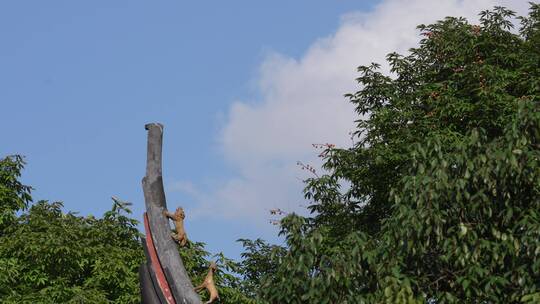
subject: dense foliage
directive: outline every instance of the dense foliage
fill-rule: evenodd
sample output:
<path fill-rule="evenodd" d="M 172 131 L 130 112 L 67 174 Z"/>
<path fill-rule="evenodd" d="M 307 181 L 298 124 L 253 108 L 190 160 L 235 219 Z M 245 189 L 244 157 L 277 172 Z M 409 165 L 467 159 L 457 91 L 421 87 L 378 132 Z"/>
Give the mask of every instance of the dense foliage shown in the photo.
<path fill-rule="evenodd" d="M 312 217 L 305 218 L 292 214 L 282 219 L 282 232 L 287 242 L 287 253 L 272 260 L 277 268 L 262 280 L 261 297 L 272 303 L 509 303 L 540 302 L 540 6 L 532 3 L 529 16 L 521 18 L 521 27 L 518 32 L 512 30 L 513 12 L 501 7 L 480 13 L 480 25 L 471 25 L 465 19 L 449 17 L 434 24 L 419 26 L 422 36 L 420 45 L 405 56 L 394 53 L 387 56 L 392 75 L 388 76 L 381 73 L 377 64 L 359 67 L 361 90 L 348 96 L 360 115 L 355 145 L 347 149 L 329 147 L 324 153 L 326 174 L 308 179 L 304 195 L 311 200 Z"/>
<path fill-rule="evenodd" d="M 264 277 L 269 278 L 275 276 L 279 265 L 286 252 L 284 247 L 277 245 L 272 245 L 267 243 L 261 239 L 252 240 L 246 239 L 239 239 L 238 241 L 242 243 L 245 251 L 241 254 L 242 260 L 238 265 L 239 267 L 237 273 L 241 275 L 242 280 L 240 286 L 241 290 L 245 295 L 261 301 L 263 300 L 258 297 L 260 293 L 260 280 Z"/>
<path fill-rule="evenodd" d="M 4 234 L 4 229 L 12 225 L 16 219 L 16 211 L 22 209 L 26 208 L 31 200 L 31 187 L 22 184 L 19 180 L 21 170 L 24 163 L 20 156 L 13 156 L 0 161 L 0 212 L 0 237 Z"/>
<path fill-rule="evenodd" d="M 130 217 L 129 205 L 125 203 L 115 202 L 111 210 L 105 213 L 101 219 L 90 216 L 79 216 L 71 212 L 66 213 L 62 211 L 62 204 L 58 202 L 39 201 L 27 208 L 32 200 L 30 195 L 31 187 L 23 185 L 19 180 L 24 163 L 20 156 L 11 156 L 0 161 L 0 303 L 140 303 L 138 267 L 145 260 L 141 242 L 141 235 L 138 229 L 138 221 Z M 210 257 L 216 260 L 218 269 L 215 279 L 220 291 L 221 303 L 254 303 L 242 294 L 239 276 L 239 265 L 220 254 L 212 257 L 204 249 L 204 243 L 190 242 L 189 247 L 179 249 L 187 270 L 194 283 L 200 283 L 206 275 Z"/>
<path fill-rule="evenodd" d="M 3 158 L 0 168 L 2 196 L 0 202 L 0 206 L 5 218 L 10 218 L 9 225 L 4 225 L 0 231 L 0 302 L 5 303 L 104 303 L 111 301 L 118 303 L 139 303 L 137 269 L 143 258 L 136 221 L 127 217 L 121 213 L 130 211 L 125 206 L 116 204 L 100 219 L 90 216 L 84 217 L 62 212 L 62 204 L 57 202 L 40 201 L 31 206 L 27 212 L 23 212 L 31 200 L 30 187 L 22 185 L 18 180 L 24 162 L 19 156 Z"/>

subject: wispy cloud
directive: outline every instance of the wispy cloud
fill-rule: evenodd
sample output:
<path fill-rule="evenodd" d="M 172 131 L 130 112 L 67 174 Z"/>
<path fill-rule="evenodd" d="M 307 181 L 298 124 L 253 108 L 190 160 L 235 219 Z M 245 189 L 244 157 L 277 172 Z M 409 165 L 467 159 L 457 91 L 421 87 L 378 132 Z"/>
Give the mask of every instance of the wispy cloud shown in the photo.
<path fill-rule="evenodd" d="M 479 12 L 497 5 L 506 6 L 525 16 L 529 6 L 527 1 L 469 0 L 465 1 L 447 0 L 419 0 L 403 1 L 383 1 L 371 12 L 353 12 L 342 17 L 341 24 L 333 35 L 315 41 L 300 59 L 277 53 L 269 54 L 260 66 L 260 73 L 256 80 L 262 96 L 260 100 L 236 101 L 231 106 L 224 126 L 218 140 L 226 158 L 236 172 L 238 177 L 225 181 L 210 192 L 203 192 L 190 183 L 179 183 L 173 188 L 192 196 L 199 207 L 191 212 L 201 215 L 210 215 L 226 218 L 240 218 L 266 224 L 269 209 L 278 208 L 290 211 L 301 211 L 303 185 L 301 180 L 307 176 L 296 164 L 297 160 L 319 167 L 318 153 L 312 147 L 312 143 L 332 143 L 338 146 L 349 146 L 351 140 L 349 134 L 354 128 L 354 120 L 358 118 L 354 113 L 352 106 L 343 98 L 343 94 L 358 89 L 354 80 L 357 76 L 356 67 L 376 62 L 384 65 L 386 53 L 396 51 L 403 54 L 420 40 L 416 26 L 421 23 L 430 23 L 448 16 L 462 16 L 475 23 Z"/>

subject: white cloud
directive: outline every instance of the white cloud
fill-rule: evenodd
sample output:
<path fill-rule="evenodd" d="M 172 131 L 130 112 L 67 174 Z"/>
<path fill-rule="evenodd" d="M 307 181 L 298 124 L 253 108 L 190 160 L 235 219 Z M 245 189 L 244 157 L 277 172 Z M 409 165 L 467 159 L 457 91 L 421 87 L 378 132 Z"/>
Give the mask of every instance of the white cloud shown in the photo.
<path fill-rule="evenodd" d="M 394 51 L 403 54 L 420 40 L 416 26 L 421 23 L 431 23 L 447 16 L 462 16 L 476 23 L 478 12 L 499 5 L 507 6 L 524 16 L 529 6 L 526 1 L 505 1 L 483 0 L 458 1 L 454 0 L 421 0 L 401 1 L 382 1 L 373 11 L 352 13 L 343 16 L 339 27 L 333 35 L 315 41 L 301 58 L 293 58 L 277 53 L 269 54 L 261 65 L 258 83 L 263 98 L 255 102 L 236 101 L 231 107 L 219 141 L 227 159 L 237 171 L 238 177 L 224 182 L 212 193 L 196 193 L 193 185 L 185 184 L 180 187 L 195 196 L 200 207 L 195 213 L 252 219 L 262 223 L 261 218 L 268 218 L 268 209 L 275 208 L 298 212 L 301 202 L 303 185 L 299 179 L 307 176 L 295 165 L 297 160 L 316 165 L 320 165 L 317 155 L 311 144 L 328 142 L 341 146 L 350 146 L 349 132 L 353 130 L 356 117 L 352 106 L 343 98 L 343 94 L 358 89 L 354 80 L 357 76 L 356 67 L 374 62 L 384 64 L 386 54 Z"/>

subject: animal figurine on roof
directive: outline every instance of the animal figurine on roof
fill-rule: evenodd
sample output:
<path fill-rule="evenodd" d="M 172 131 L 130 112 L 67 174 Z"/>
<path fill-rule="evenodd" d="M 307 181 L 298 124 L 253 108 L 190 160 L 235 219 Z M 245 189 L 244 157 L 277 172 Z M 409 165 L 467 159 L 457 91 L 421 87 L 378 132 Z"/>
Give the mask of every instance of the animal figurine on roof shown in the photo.
<path fill-rule="evenodd" d="M 179 207 L 178 207 L 174 213 L 171 213 L 166 210 L 163 211 L 163 213 L 166 217 L 171 219 L 174 221 L 176 230 L 176 235 L 175 233 L 171 233 L 172 238 L 182 247 L 186 246 L 188 240 L 187 237 L 184 227 L 185 212 L 184 212 L 183 208 Z"/>
<path fill-rule="evenodd" d="M 204 280 L 201 285 L 195 287 L 195 291 L 198 292 L 203 289 L 207 289 L 209 293 L 209 299 L 205 304 L 215 303 L 214 302 L 215 300 L 219 300 L 219 294 L 214 281 L 213 276 L 214 274 L 217 270 L 217 266 L 215 262 L 211 262 L 209 268 L 208 272 Z"/>

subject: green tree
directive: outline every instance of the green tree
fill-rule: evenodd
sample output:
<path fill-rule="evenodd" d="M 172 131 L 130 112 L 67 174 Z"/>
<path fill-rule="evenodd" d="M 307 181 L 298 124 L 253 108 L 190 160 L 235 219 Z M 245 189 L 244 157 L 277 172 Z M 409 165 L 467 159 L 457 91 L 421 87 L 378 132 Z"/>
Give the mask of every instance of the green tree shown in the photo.
<path fill-rule="evenodd" d="M 279 264 L 274 274 L 262 277 L 261 297 L 272 303 L 511 303 L 540 301 L 540 118 L 539 111 L 540 85 L 540 5 L 532 3 L 529 15 L 521 18 L 519 33 L 511 32 L 513 12 L 501 7 L 480 13 L 480 24 L 472 25 L 462 18 L 449 17 L 434 24 L 418 26 L 423 39 L 406 57 L 395 53 L 387 56 L 393 77 L 378 72 L 379 64 L 359 67 L 361 90 L 347 96 L 361 116 L 356 133 L 357 143 L 347 150 L 330 147 L 324 152 L 326 174 L 306 180 L 305 197 L 311 200 L 312 217 L 305 218 L 292 214 L 282 219 L 282 231 L 287 243 L 287 254 L 272 262 Z"/>
<path fill-rule="evenodd" d="M 16 211 L 26 208 L 31 200 L 31 187 L 22 184 L 18 179 L 21 174 L 21 170 L 24 165 L 23 157 L 17 156 L 10 156 L 0 160 L 0 237 L 4 234 L 4 230 L 15 222 L 16 216 Z"/>
<path fill-rule="evenodd" d="M 244 248 L 244 252 L 241 254 L 242 260 L 239 264 L 238 272 L 242 278 L 240 287 L 244 294 L 262 301 L 258 296 L 261 288 L 260 279 L 263 277 L 271 277 L 275 276 L 279 265 L 286 252 L 285 248 L 281 246 L 268 244 L 261 239 L 252 240 L 246 239 L 240 239 L 237 241 L 241 242 Z"/>
<path fill-rule="evenodd" d="M 116 204 L 100 220 L 92 216 L 82 217 L 70 212 L 66 213 L 62 211 L 62 204 L 58 202 L 39 201 L 30 207 L 27 212 L 23 212 L 5 229 L 0 237 L 0 302 L 8 303 L 140 303 L 137 270 L 144 258 L 136 221 L 123 214 L 130 212 L 126 205 Z M 4 160 L 20 170 L 23 166 L 20 158 Z M 20 184 L 16 182 L 2 185 L 7 188 Z M 11 173 L 14 178 L 20 173 L 2 171 L 3 175 Z M 8 197 L 7 202 L 14 200 Z"/>

